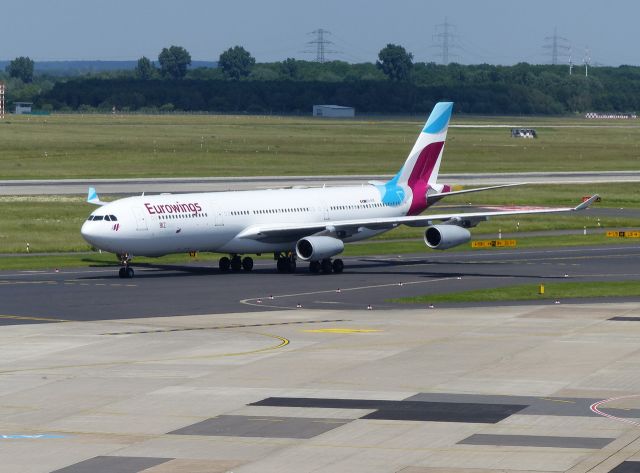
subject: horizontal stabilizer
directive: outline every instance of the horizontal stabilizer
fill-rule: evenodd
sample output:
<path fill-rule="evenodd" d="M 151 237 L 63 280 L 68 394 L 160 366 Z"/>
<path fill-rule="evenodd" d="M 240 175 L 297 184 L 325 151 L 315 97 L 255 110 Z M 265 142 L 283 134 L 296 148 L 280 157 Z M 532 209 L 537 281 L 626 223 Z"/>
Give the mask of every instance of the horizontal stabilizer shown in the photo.
<path fill-rule="evenodd" d="M 512 184 L 507 184 L 485 187 L 480 188 L 464 189 L 463 190 L 446 192 L 429 194 L 427 199 L 439 199 L 447 196 L 463 194 L 477 192 L 501 188 L 516 186 L 526 185 L 528 183 L 514 183 Z"/>
<path fill-rule="evenodd" d="M 593 204 L 593 203 L 598 201 L 599 198 L 599 194 L 595 194 L 580 204 L 576 206 L 573 210 L 578 211 L 583 210 L 587 208 Z"/>

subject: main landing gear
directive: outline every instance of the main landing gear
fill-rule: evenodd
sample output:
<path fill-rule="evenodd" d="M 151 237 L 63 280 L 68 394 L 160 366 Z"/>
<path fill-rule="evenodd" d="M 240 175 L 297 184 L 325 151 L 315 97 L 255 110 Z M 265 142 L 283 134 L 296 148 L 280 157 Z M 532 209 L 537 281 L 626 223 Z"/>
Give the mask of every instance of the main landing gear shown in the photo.
<path fill-rule="evenodd" d="M 238 254 L 234 254 L 229 257 L 224 257 L 220 258 L 219 263 L 219 268 L 222 272 L 226 272 L 230 270 L 233 272 L 237 272 L 242 269 L 248 272 L 252 270 L 254 263 L 252 257 L 247 257 L 241 258 Z"/>
<path fill-rule="evenodd" d="M 219 258 L 219 269 L 223 272 L 238 272 L 242 270 L 249 272 L 253 270 L 254 261 L 250 256 L 242 257 L 236 254 L 233 254 L 228 257 L 226 256 Z M 327 258 L 309 262 L 309 269 L 311 273 L 338 274 L 343 272 L 344 268 L 344 264 L 342 259 L 336 259 Z M 297 265 L 296 254 L 291 252 L 284 253 L 280 252 L 275 252 L 274 256 L 278 273 L 295 273 Z"/>
<path fill-rule="evenodd" d="M 133 278 L 135 274 L 134 270 L 130 265 L 131 260 L 131 256 L 127 254 L 121 254 L 123 255 L 118 255 L 118 257 L 122 266 L 119 270 L 119 278 Z"/>
<path fill-rule="evenodd" d="M 277 262 L 277 271 L 280 273 L 294 273 L 296 270 L 296 255 L 292 253 L 283 254 L 281 253 L 275 253 L 274 256 Z"/>
<path fill-rule="evenodd" d="M 332 261 L 329 257 L 319 261 L 311 261 L 309 264 L 309 268 L 310 272 L 315 273 L 321 272 L 326 274 L 333 273 L 331 272 L 338 274 L 343 272 L 344 268 L 344 264 L 342 259 L 336 259 Z"/>

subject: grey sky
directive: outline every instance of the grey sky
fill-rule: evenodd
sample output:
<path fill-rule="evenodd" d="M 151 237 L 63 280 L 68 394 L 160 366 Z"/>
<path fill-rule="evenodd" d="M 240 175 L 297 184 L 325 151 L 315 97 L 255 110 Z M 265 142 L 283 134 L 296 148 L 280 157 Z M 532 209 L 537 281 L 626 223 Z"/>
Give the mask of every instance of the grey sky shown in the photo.
<path fill-rule="evenodd" d="M 422 0 L 370 1 L 360 0 L 249 0 L 215 1 L 193 0 L 112 0 L 99 2 L 91 0 L 22 0 L 15 2 L 3 2 L 3 27 L 0 31 L 0 60 L 23 55 L 39 60 L 63 60 L 92 59 L 113 60 L 136 59 L 144 55 L 155 59 L 162 48 L 173 44 L 185 47 L 197 60 L 216 60 L 221 52 L 233 45 L 242 45 L 261 62 L 281 60 L 287 57 L 313 59 L 315 55 L 303 53 L 314 29 L 323 28 L 331 31 L 332 48 L 342 53 L 327 57 L 354 62 L 374 62 L 379 50 L 388 43 L 401 44 L 413 53 L 416 61 L 437 61 L 438 49 L 431 47 L 436 24 L 442 23 L 446 17 L 456 28 L 459 48 L 452 48 L 458 62 L 512 64 L 517 62 L 546 63 L 551 59 L 542 47 L 546 36 L 552 35 L 555 26 L 559 35 L 571 40 L 574 62 L 582 63 L 585 48 L 589 47 L 592 62 L 608 65 L 640 64 L 640 50 L 637 46 L 638 20 L 640 16 L 640 2 L 632 0 L 537 0 L 533 1 L 495 0 Z"/>

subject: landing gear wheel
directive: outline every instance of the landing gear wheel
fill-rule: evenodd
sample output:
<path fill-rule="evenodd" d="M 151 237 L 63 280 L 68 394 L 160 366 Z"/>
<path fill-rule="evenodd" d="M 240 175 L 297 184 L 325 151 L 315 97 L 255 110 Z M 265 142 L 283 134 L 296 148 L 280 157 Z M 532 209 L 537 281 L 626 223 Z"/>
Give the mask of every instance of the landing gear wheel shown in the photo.
<path fill-rule="evenodd" d="M 333 268 L 332 265 L 331 259 L 327 258 L 321 261 L 321 266 L 322 272 L 326 274 L 331 273 Z"/>
<path fill-rule="evenodd" d="M 242 268 L 246 271 L 248 272 L 252 270 L 254 265 L 254 262 L 252 258 L 250 257 L 246 257 L 242 259 Z"/>
<path fill-rule="evenodd" d="M 277 258 L 277 271 L 281 273 L 294 273 L 296 269 L 296 259 L 295 255 L 289 254 L 285 256 L 281 254 Z"/>
<path fill-rule="evenodd" d="M 117 254 L 117 256 L 121 266 L 118 273 L 119 278 L 134 278 L 134 270 L 129 266 L 132 256 L 127 253 L 120 253 L 122 254 Z"/>
<path fill-rule="evenodd" d="M 227 257 L 221 257 L 219 260 L 219 270 L 225 272 L 229 270 L 231 263 L 230 259 Z"/>
<path fill-rule="evenodd" d="M 318 261 L 311 261 L 309 264 L 309 269 L 311 273 L 319 273 L 321 269 L 321 263 Z"/>
<path fill-rule="evenodd" d="M 240 257 L 236 255 L 232 258 L 230 263 L 231 267 L 231 270 L 235 272 L 239 271 L 242 267 L 242 262 Z"/>
<path fill-rule="evenodd" d="M 333 272 L 338 274 L 343 272 L 344 268 L 344 264 L 342 260 L 340 259 L 335 259 L 332 264 Z"/>

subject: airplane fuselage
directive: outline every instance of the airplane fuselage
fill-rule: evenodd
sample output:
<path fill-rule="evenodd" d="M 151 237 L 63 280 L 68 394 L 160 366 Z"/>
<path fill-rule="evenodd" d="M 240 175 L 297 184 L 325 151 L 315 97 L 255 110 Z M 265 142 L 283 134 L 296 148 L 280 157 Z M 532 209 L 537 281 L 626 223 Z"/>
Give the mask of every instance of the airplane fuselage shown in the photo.
<path fill-rule="evenodd" d="M 252 225 L 271 224 L 300 224 L 316 222 L 404 216 L 408 212 L 411 201 L 411 190 L 407 188 L 389 190 L 383 186 L 367 184 L 360 186 L 287 189 L 138 196 L 121 199 L 96 209 L 82 227 L 82 235 L 95 247 L 112 253 L 145 256 L 159 256 L 172 253 L 203 251 L 237 254 L 293 251 L 298 238 L 281 237 L 276 241 L 237 238 L 238 234 Z M 344 236 L 343 241 L 350 242 L 366 239 L 390 229 L 373 230 L 362 228 L 352 234 Z M 97 215 L 103 219 L 94 220 Z"/>

